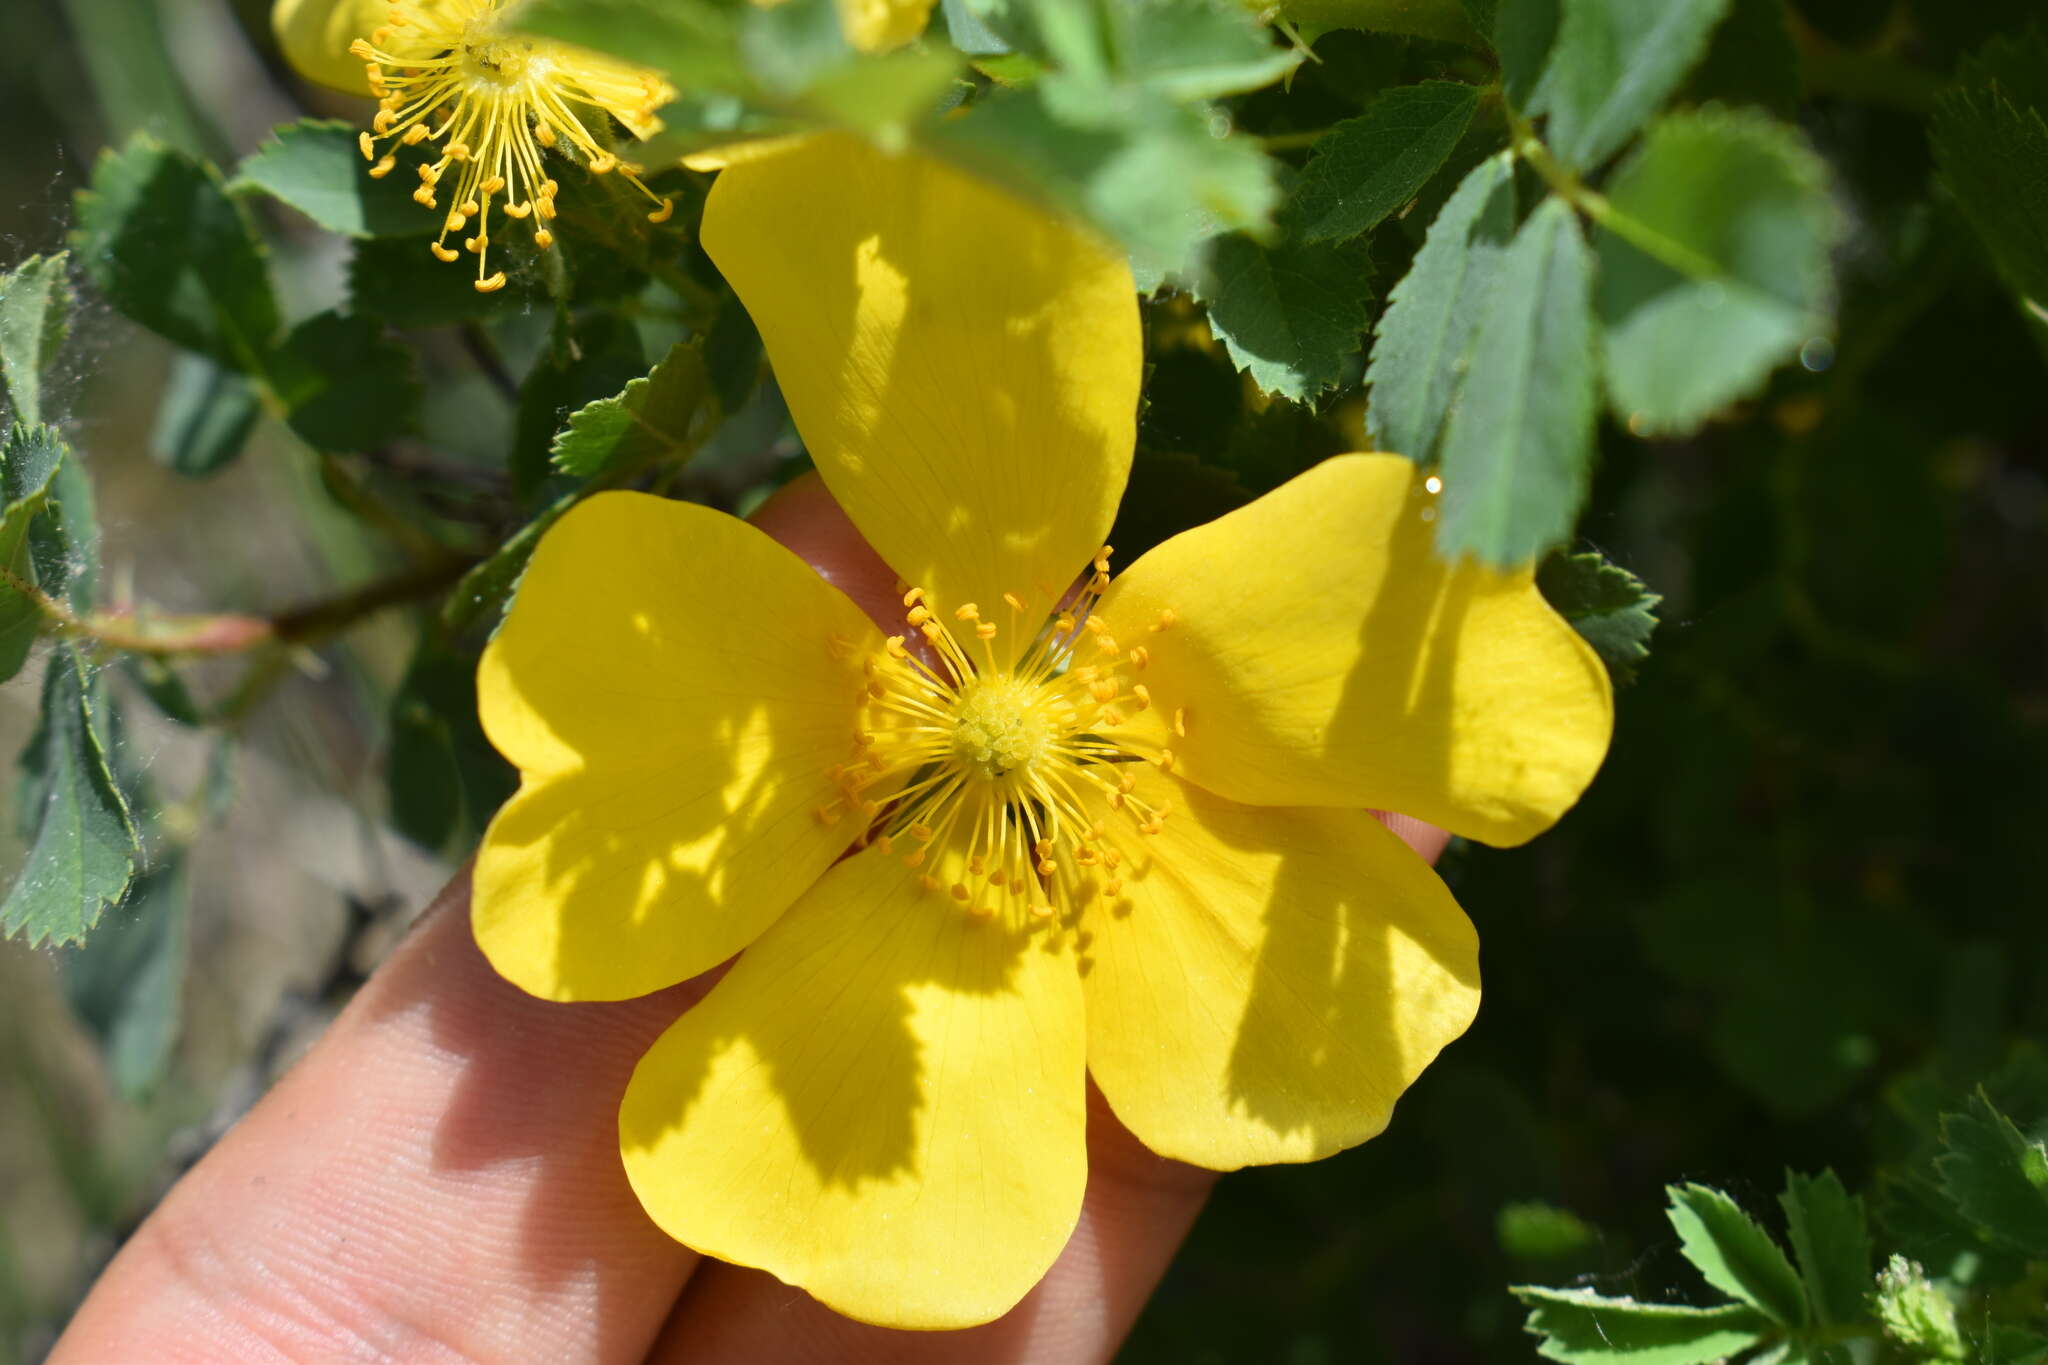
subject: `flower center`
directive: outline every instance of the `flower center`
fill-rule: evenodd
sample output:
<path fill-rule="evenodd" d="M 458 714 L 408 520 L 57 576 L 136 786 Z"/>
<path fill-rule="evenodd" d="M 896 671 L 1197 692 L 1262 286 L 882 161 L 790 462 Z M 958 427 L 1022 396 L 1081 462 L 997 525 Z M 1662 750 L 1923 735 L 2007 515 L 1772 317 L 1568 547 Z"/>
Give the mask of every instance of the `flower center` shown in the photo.
<path fill-rule="evenodd" d="M 641 168 L 624 163 L 600 141 L 608 114 L 642 136 L 655 128 L 654 110 L 673 94 L 658 75 L 578 48 L 505 34 L 501 22 L 507 0 L 444 0 L 436 5 L 394 0 L 386 23 L 349 50 L 367 63 L 369 84 L 380 105 L 371 128 L 358 139 L 372 177 L 381 178 L 395 169 L 395 146 L 438 143 L 439 159 L 421 164 L 415 202 L 438 211 L 444 176 L 459 166 L 440 234 L 429 248 L 443 262 L 459 261 L 461 253 L 447 243 L 475 222 L 475 234 L 462 238 L 463 248 L 477 257 L 476 290 L 490 293 L 506 285 L 505 272 L 488 270 L 490 215 L 495 204 L 512 220 L 532 220 L 535 246 L 552 248 L 558 184 L 542 168 L 550 148 L 601 175 L 616 171 L 655 205 L 648 221 L 666 222 L 674 203 L 646 187 Z"/>
<path fill-rule="evenodd" d="M 904 594 L 907 619 L 925 645 L 914 651 L 901 634 L 863 663 L 866 682 L 852 760 L 831 770 L 842 795 L 815 813 L 829 824 L 852 812 L 865 822 L 859 841 L 900 857 L 927 892 L 943 891 L 978 917 L 1013 911 L 1028 922 L 1070 917 L 1098 893 L 1114 899 L 1122 889 L 1116 820 L 1147 836 L 1161 831 L 1168 808 L 1135 795 L 1140 762 L 1172 768 L 1172 751 L 1118 737 L 1129 714 L 1152 706 L 1150 690 L 1135 678 L 1150 658 L 1146 647 L 1123 648 L 1088 610 L 1108 584 L 1107 546 L 1076 600 L 1035 612 L 1023 594 L 1004 594 L 1007 624 L 985 618 L 977 604 L 963 604 L 949 614 L 962 631 L 950 628 L 920 588 Z M 1008 632 L 1013 647 L 999 656 L 996 642 Z M 886 786 L 895 794 L 878 799 L 867 793 Z M 1174 729 L 1184 734 L 1185 716 L 1175 713 Z"/>
<path fill-rule="evenodd" d="M 956 759 L 981 780 L 997 781 L 1016 771 L 1024 778 L 1034 760 L 1050 752 L 1058 726 L 1045 697 L 1013 675 L 974 679 L 960 694 L 955 709 L 954 750 Z"/>

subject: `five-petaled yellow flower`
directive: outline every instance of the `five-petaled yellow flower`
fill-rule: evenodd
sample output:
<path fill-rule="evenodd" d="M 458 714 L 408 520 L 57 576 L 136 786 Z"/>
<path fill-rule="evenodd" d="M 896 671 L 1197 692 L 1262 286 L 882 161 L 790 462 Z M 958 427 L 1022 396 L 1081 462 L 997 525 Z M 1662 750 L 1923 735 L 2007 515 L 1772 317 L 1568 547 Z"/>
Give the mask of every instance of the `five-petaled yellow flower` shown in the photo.
<path fill-rule="evenodd" d="M 513 0 L 276 0 L 272 21 L 286 55 L 304 75 L 342 89 L 375 95 L 380 103 L 371 128 L 359 137 L 372 177 L 388 176 L 398 165 L 396 147 L 434 146 L 418 167 L 414 200 L 441 216 L 441 231 L 429 248 L 442 262 L 458 262 L 465 250 L 476 257 L 476 289 L 489 293 L 506 285 L 505 271 L 489 269 L 493 211 L 527 224 L 536 247 L 552 248 L 559 184 L 547 171 L 550 152 L 569 157 L 594 174 L 617 173 L 650 201 L 649 220 L 660 224 L 673 214 L 673 202 L 646 187 L 643 168 L 621 160 L 609 147 L 612 119 L 639 138 L 660 127 L 654 111 L 675 95 L 658 74 L 574 46 L 533 38 L 513 28 Z"/>
<path fill-rule="evenodd" d="M 741 957 L 641 1061 L 619 1113 L 623 1162 L 645 1208 L 672 1236 L 712 1256 L 770 1271 L 852 1317 L 902 1328 L 957 1328 L 1001 1315 L 1037 1282 L 1074 1228 L 1085 1184 L 1084 1095 L 1091 1074 L 1120 1120 L 1156 1153 L 1213 1168 L 1320 1158 L 1377 1134 L 1404 1088 L 1474 1017 L 1478 988 L 1474 931 L 1432 871 L 1366 811 L 1396 809 L 1495 845 L 1528 840 L 1575 802 L 1606 752 L 1612 703 L 1602 664 L 1518 573 L 1434 557 L 1431 495 L 1404 458 L 1360 454 L 1330 460 L 1246 508 L 1166 542 L 1111 579 L 1104 543 L 1132 458 L 1141 369 L 1139 318 L 1127 266 L 1087 236 L 950 169 L 819 136 L 725 170 L 710 194 L 702 240 L 757 320 L 798 426 L 831 492 L 905 583 L 901 633 L 887 634 L 796 557 L 748 525 L 704 508 L 621 491 L 587 500 L 546 535 L 479 673 L 483 724 L 523 782 L 489 829 L 475 870 L 474 933 L 498 971 L 534 994 L 565 1001 L 631 998 Z"/>

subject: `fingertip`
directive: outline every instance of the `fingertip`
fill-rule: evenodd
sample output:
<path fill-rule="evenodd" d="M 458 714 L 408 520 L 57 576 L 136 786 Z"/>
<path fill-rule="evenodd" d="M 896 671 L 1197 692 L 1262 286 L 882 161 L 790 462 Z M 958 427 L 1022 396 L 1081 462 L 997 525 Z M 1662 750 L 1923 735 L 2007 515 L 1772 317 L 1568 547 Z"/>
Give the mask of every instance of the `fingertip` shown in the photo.
<path fill-rule="evenodd" d="M 815 472 L 806 472 L 774 493 L 747 518 L 752 524 L 811 564 L 820 576 L 846 594 L 885 631 L 901 630 L 902 608 L 895 591 L 896 575 L 862 536 Z"/>

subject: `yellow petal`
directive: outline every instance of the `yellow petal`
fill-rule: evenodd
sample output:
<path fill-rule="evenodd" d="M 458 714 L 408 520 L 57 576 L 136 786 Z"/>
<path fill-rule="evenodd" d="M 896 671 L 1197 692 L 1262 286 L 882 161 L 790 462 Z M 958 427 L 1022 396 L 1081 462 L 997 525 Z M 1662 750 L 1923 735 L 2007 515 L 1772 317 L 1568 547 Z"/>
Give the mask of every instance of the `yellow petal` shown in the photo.
<path fill-rule="evenodd" d="M 573 508 L 540 542 L 501 630 L 485 652 L 478 676 L 480 717 L 494 745 L 522 771 L 523 788 L 490 824 L 477 859 L 473 916 L 478 943 L 500 973 L 531 993 L 560 1000 L 616 999 L 646 993 L 710 968 L 747 944 L 823 872 L 859 829 L 857 817 L 823 822 L 813 812 L 837 796 L 830 771 L 850 758 L 863 676 L 835 639 L 869 650 L 881 642 L 860 611 L 795 556 L 750 526 L 712 510 L 635 493 L 603 493 Z"/>
<path fill-rule="evenodd" d="M 1126 262 L 1081 230 L 938 163 L 915 155 L 889 156 L 848 135 L 815 136 L 783 154 L 730 166 L 710 191 L 702 240 L 757 322 L 799 430 L 836 498 L 891 567 L 949 611 L 969 601 L 988 609 L 1010 591 L 1048 608 L 1101 546 L 1126 480 L 1134 439 L 1142 351 L 1134 291 Z"/>
<path fill-rule="evenodd" d="M 349 45 L 357 38 L 366 38 L 386 22 L 391 9 L 390 0 L 275 0 L 272 12 L 273 29 L 287 62 L 304 78 L 347 93 L 366 96 L 370 94 L 363 61 L 348 54 Z"/>
<path fill-rule="evenodd" d="M 1435 556 L 1430 522 L 1435 502 L 1411 462 L 1390 454 L 1330 459 L 1245 508 L 1172 539 L 1143 557 L 1115 582 L 1097 610 L 1119 642 L 1146 647 L 1153 708 L 1132 718 L 1125 737 L 1173 750 L 1177 773 L 1231 799 L 1254 804 L 1368 807 L 1402 812 L 1493 845 L 1519 844 L 1545 829 L 1576 801 L 1604 759 L 1612 726 L 1611 686 L 1599 658 L 1543 600 L 1528 569 L 1499 573 L 1468 559 L 1453 568 Z M 1172 733 L 1177 710 L 1186 734 Z M 1153 629 L 1169 610 L 1174 624 Z"/>
<path fill-rule="evenodd" d="M 872 850 L 841 863 L 745 954 L 711 994 L 658 1041 L 637 1068 L 619 1114 L 626 1171 L 644 1207 L 671 1236 L 711 1256 L 772 1272 L 847 1316 L 892 1328 L 962 1328 L 1000 1316 L 1036 1283 L 1064 1246 L 1077 1218 L 1086 1177 L 1082 1003 L 1073 957 L 1061 938 L 973 917 L 942 892 L 923 893 L 897 858 Z"/>
<path fill-rule="evenodd" d="M 1139 798 L 1174 803 L 1159 834 L 1124 834 L 1121 897 L 1091 903 L 1083 923 L 1089 1069 L 1117 1115 L 1152 1151 L 1213 1169 L 1320 1158 L 1364 1141 L 1384 1129 L 1396 1099 L 1447 1043 L 1466 1029 L 1478 1005 L 1477 940 L 1471 926 L 1433 870 L 1373 818 L 1359 811 L 1242 806 L 1155 774 L 1139 785 Z"/>
<path fill-rule="evenodd" d="M 923 34 L 934 0 L 837 0 L 842 31 L 849 45 L 864 53 L 885 52 L 906 44 Z"/>

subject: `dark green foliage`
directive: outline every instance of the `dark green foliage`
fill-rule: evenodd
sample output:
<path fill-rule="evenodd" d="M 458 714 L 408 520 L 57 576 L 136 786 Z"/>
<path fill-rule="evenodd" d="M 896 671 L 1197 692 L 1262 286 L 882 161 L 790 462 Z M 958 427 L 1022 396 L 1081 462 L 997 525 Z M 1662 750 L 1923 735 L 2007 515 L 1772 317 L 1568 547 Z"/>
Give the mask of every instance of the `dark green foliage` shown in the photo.
<path fill-rule="evenodd" d="M 1480 93 L 1476 88 L 1448 82 L 1428 82 L 1396 88 L 1379 95 L 1359 117 L 1335 125 L 1318 142 L 1284 214 L 1302 241 L 1350 238 L 1369 230 L 1409 201 L 1444 163 L 1471 121 Z"/>
<path fill-rule="evenodd" d="M 0 277 L 0 389 L 4 389 L 15 420 L 31 427 L 42 420 L 42 381 L 67 337 L 72 296 L 67 273 L 68 258 L 61 253 L 50 256 L 33 256 Z"/>
<path fill-rule="evenodd" d="M 285 203 L 325 229 L 355 237 L 422 236 L 439 230 L 443 216 L 416 203 L 411 196 L 420 183 L 411 163 L 399 165 L 382 178 L 372 178 L 358 148 L 359 126 L 333 120 L 307 120 L 281 126 L 239 166 L 229 191 L 260 192 Z"/>
<path fill-rule="evenodd" d="M 1649 655 L 1649 640 L 1657 625 L 1656 609 L 1662 597 L 1648 590 L 1638 577 L 1596 552 L 1551 555 L 1538 567 L 1537 584 L 1547 600 L 1593 647 L 1619 682 L 1632 680 L 1637 665 Z"/>
<path fill-rule="evenodd" d="M 197 478 L 213 474 L 239 457 L 261 414 L 261 391 L 245 376 L 225 368 L 200 353 L 186 353 L 178 357 L 168 381 L 150 443 L 150 455 L 181 474 Z"/>
<path fill-rule="evenodd" d="M 1238 233 L 1215 241 L 1210 264 L 1216 283 L 1204 297 L 1212 327 L 1226 346 L 1234 362 L 1267 391 L 1299 402 L 1339 383 L 1346 358 L 1357 352 L 1367 323 L 1367 306 L 1372 296 L 1370 257 L 1364 251 L 1336 244 L 1282 244 L 1272 249 Z"/>

